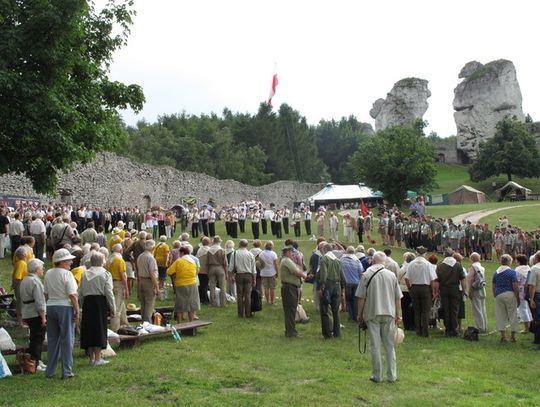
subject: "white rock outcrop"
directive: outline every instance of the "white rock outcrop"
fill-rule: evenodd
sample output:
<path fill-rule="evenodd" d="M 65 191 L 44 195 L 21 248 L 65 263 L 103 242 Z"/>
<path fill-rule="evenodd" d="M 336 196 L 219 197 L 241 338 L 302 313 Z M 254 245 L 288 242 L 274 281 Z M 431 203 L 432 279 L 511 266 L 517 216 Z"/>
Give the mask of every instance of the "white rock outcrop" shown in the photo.
<path fill-rule="evenodd" d="M 462 151 L 469 159 L 474 159 L 478 151 L 479 143 L 494 136 L 496 129 L 496 124 L 507 115 L 516 116 L 519 120 L 524 121 L 524 116 L 522 108 L 522 97 L 514 65 L 511 61 L 502 59 L 490 62 L 484 65 L 476 61 L 472 61 L 466 64 L 459 73 L 459 77 L 464 79 L 454 90 L 455 95 L 453 105 L 455 111 L 454 116 L 457 129 L 457 148 Z"/>
<path fill-rule="evenodd" d="M 427 110 L 429 105 L 427 101 L 431 94 L 428 88 L 428 81 L 423 79 L 415 78 L 406 78 L 395 83 L 391 91 L 387 95 L 386 99 L 379 99 L 375 101 L 369 115 L 375 119 L 375 130 L 378 131 L 393 126 L 407 126 L 413 124 L 416 119 L 421 119 Z"/>

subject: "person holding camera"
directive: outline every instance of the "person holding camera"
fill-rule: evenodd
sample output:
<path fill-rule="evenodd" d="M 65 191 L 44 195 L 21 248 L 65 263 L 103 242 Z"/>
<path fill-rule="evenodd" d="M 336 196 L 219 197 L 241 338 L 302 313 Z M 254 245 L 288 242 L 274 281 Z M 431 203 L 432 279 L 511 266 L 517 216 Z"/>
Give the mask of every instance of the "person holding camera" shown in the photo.
<path fill-rule="evenodd" d="M 368 330 L 370 341 L 370 349 L 372 360 L 372 375 L 370 380 L 377 383 L 382 382 L 382 371 L 380 349 L 382 343 L 386 356 L 387 370 L 387 380 L 394 383 L 397 379 L 397 367 L 394 343 L 396 325 L 401 319 L 401 301 L 402 293 L 398 283 L 396 275 L 385 267 L 386 255 L 381 251 L 374 253 L 372 264 L 365 272 L 356 293 L 358 300 L 358 323 L 365 326 Z"/>

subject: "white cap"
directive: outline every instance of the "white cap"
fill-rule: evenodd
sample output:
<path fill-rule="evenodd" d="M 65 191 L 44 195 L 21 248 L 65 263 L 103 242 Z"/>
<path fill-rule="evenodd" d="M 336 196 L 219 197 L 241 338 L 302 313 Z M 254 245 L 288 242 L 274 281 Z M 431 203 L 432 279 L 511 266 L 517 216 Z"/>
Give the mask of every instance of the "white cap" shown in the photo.
<path fill-rule="evenodd" d="M 75 258 L 75 256 L 71 255 L 69 251 L 66 249 L 59 249 L 53 253 L 52 259 L 53 263 L 58 263 L 66 260 L 70 260 Z"/>

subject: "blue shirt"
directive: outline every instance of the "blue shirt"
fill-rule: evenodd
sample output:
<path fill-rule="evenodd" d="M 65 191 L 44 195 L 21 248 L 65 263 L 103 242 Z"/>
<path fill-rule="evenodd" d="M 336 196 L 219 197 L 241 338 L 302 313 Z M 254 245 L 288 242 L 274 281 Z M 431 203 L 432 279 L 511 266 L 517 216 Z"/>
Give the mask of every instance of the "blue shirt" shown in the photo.
<path fill-rule="evenodd" d="M 361 262 L 357 258 L 347 255 L 343 255 L 340 260 L 342 264 L 342 268 L 347 285 L 348 284 L 358 285 L 360 281 L 360 274 L 364 272 L 364 268 Z"/>
<path fill-rule="evenodd" d="M 509 268 L 504 271 L 500 273 L 495 272 L 493 275 L 492 282 L 495 288 L 495 296 L 505 292 L 513 292 L 513 283 L 518 283 L 517 276 L 515 270 Z"/>

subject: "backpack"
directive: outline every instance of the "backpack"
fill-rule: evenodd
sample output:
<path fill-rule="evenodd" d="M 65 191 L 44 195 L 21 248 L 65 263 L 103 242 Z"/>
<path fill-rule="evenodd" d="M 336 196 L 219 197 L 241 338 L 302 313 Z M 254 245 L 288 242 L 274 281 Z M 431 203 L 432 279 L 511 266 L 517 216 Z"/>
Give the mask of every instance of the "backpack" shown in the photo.
<path fill-rule="evenodd" d="M 472 283 L 472 288 L 475 290 L 479 290 L 483 289 L 486 285 L 486 283 L 483 272 L 475 267 L 475 277 L 473 282 Z"/>

